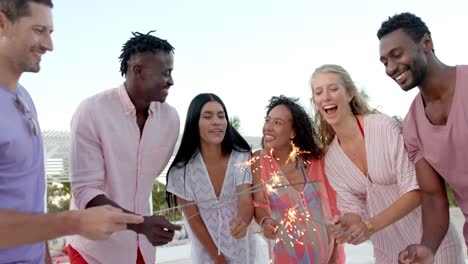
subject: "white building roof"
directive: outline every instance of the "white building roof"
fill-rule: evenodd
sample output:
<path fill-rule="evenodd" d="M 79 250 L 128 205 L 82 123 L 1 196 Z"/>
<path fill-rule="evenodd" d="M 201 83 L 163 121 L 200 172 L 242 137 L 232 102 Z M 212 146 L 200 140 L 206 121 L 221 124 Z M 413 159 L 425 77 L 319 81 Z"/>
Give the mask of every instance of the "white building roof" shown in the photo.
<path fill-rule="evenodd" d="M 46 162 L 46 173 L 48 182 L 69 182 L 69 159 L 70 135 L 68 131 L 46 130 L 42 132 L 44 148 L 44 155 Z M 167 171 L 174 158 L 174 156 L 179 147 L 180 141 L 180 136 L 177 142 L 174 153 L 166 167 L 157 179 L 160 182 L 165 184 Z M 251 145 L 254 150 L 260 147 L 260 137 L 253 137 L 245 136 L 246 141 Z"/>

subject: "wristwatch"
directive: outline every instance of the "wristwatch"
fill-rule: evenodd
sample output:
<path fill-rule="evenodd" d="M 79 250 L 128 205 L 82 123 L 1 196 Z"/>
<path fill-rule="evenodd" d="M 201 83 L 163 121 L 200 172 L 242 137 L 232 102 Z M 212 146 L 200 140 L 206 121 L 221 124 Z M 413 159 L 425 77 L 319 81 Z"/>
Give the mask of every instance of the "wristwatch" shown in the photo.
<path fill-rule="evenodd" d="M 370 234 L 372 234 L 374 231 L 374 227 L 372 223 L 368 220 L 362 222 L 364 223 L 364 224 L 367 228 Z"/>

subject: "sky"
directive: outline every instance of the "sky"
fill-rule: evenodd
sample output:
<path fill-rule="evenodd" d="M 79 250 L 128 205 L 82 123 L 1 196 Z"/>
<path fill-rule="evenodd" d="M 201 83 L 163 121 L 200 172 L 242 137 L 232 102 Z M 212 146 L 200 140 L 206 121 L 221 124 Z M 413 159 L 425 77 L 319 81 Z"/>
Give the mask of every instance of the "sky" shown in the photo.
<path fill-rule="evenodd" d="M 145 33 L 151 30 L 158 30 L 154 35 L 167 40 L 175 47 L 174 78 L 175 84 L 170 90 L 167 102 L 176 108 L 180 116 L 182 132 L 189 103 L 198 93 L 209 92 L 219 95 L 226 105 L 229 116 L 239 116 L 241 125 L 241 133 L 250 136 L 260 136 L 268 100 L 273 96 L 282 94 L 300 98 L 302 105 L 311 112 L 309 78 L 314 69 L 325 63 L 339 64 L 347 69 L 358 86 L 365 89 L 370 98 L 370 105 L 387 114 L 404 117 L 417 91 L 404 92 L 385 74 L 383 65 L 379 61 L 377 32 L 382 22 L 392 15 L 401 12 L 412 12 L 423 19 L 431 31 L 436 54 L 441 61 L 449 65 L 468 64 L 468 37 L 466 30 L 468 23 L 468 0 L 427 1 L 423 0 L 364 1 L 360 0 L 349 1 L 249 0 L 226 1 L 140 0 L 129 1 L 115 0 L 55 1 L 53 10 L 55 29 L 53 35 L 54 51 L 43 56 L 40 73 L 25 73 L 20 81 L 28 90 L 34 99 L 42 130 L 69 130 L 70 121 L 79 103 L 86 98 L 100 92 L 116 87 L 124 81 L 119 72 L 119 57 L 122 46 L 131 36 L 134 31 Z"/>

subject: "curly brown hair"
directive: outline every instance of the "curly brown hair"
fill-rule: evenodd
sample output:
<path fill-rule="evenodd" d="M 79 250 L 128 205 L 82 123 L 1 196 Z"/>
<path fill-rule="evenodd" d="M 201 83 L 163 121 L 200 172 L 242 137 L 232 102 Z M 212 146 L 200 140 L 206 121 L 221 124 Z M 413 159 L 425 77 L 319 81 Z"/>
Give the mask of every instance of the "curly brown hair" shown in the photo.
<path fill-rule="evenodd" d="M 313 125 L 311 119 L 309 115 L 306 111 L 303 106 L 298 103 L 299 99 L 281 95 L 279 96 L 274 96 L 269 100 L 269 104 L 266 106 L 267 112 L 267 116 L 273 108 L 279 105 L 283 105 L 288 108 L 292 116 L 292 127 L 295 131 L 296 135 L 293 140 L 294 145 L 300 149 L 306 153 L 299 154 L 304 161 L 315 159 L 320 159 L 322 156 L 322 151 L 318 145 L 317 142 L 318 137 Z"/>

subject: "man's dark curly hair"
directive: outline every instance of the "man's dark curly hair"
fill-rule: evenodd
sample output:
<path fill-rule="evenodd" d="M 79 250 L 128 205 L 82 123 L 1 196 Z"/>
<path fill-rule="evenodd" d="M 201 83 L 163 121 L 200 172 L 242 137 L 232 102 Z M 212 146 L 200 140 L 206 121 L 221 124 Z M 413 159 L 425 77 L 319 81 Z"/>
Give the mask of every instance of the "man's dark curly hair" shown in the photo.
<path fill-rule="evenodd" d="M 283 95 L 278 96 L 274 96 L 269 100 L 269 104 L 266 106 L 267 112 L 267 116 L 273 108 L 279 105 L 283 105 L 287 107 L 291 113 L 292 117 L 292 127 L 296 133 L 293 143 L 302 151 L 311 152 L 307 153 L 301 154 L 301 158 L 305 161 L 313 159 L 318 159 L 322 157 L 322 152 L 317 143 L 316 140 L 318 138 L 315 130 L 312 124 L 312 120 L 304 108 L 298 103 L 299 99 L 297 98 L 287 97 Z"/>
<path fill-rule="evenodd" d="M 144 34 L 137 32 L 132 32 L 133 37 L 128 40 L 123 46 L 121 55 L 118 57 L 121 63 L 120 70 L 122 76 L 126 75 L 128 67 L 128 61 L 132 55 L 142 53 L 151 53 L 155 54 L 161 51 L 168 54 L 170 53 L 174 54 L 174 49 L 172 45 L 166 40 L 161 39 L 150 34 L 156 31 L 151 31 L 146 34 Z"/>
<path fill-rule="evenodd" d="M 381 26 L 377 33 L 378 40 L 380 40 L 386 35 L 400 28 L 410 36 L 415 42 L 419 42 L 426 32 L 430 37 L 431 33 L 426 25 L 421 18 L 411 13 L 405 12 L 404 13 L 396 14 L 393 16 L 388 18 L 388 20 L 384 21 Z"/>

